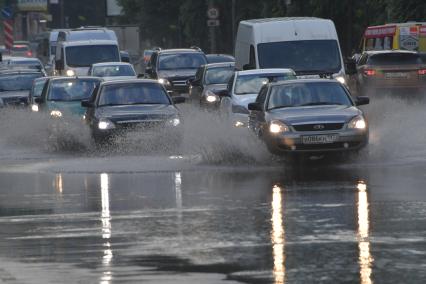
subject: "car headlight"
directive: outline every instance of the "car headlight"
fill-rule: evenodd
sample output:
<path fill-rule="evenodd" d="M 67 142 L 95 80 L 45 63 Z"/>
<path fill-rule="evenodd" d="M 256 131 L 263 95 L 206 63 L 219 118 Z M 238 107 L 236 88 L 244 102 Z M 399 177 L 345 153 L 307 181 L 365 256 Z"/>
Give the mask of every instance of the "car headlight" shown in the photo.
<path fill-rule="evenodd" d="M 176 127 L 180 125 L 181 123 L 181 121 L 179 117 L 176 117 L 172 118 L 167 121 L 167 125 L 170 126 Z"/>
<path fill-rule="evenodd" d="M 350 129 L 365 129 L 367 128 L 367 124 L 363 116 L 360 115 L 355 117 L 349 122 L 348 127 Z"/>
<path fill-rule="evenodd" d="M 336 80 L 342 84 L 346 84 L 346 81 L 344 77 L 343 76 L 339 76 L 335 78 Z"/>
<path fill-rule="evenodd" d="M 234 122 L 234 127 L 241 128 L 241 127 L 245 127 L 246 125 L 247 124 L 241 121 L 238 120 Z"/>
<path fill-rule="evenodd" d="M 115 126 L 110 120 L 106 119 L 101 119 L 98 124 L 98 128 L 101 130 L 105 130 L 114 129 L 115 127 Z"/>
<path fill-rule="evenodd" d="M 214 103 L 220 101 L 220 97 L 211 91 L 209 90 L 207 91 L 206 92 L 204 97 L 206 101 L 210 103 Z"/>
<path fill-rule="evenodd" d="M 282 133 L 285 132 L 289 132 L 290 130 L 290 128 L 284 123 L 280 121 L 271 121 L 269 125 L 269 131 L 274 134 Z"/>
<path fill-rule="evenodd" d="M 70 69 L 66 71 L 66 75 L 70 77 L 76 76 L 75 75 L 75 71 Z"/>
<path fill-rule="evenodd" d="M 39 106 L 36 104 L 32 104 L 31 106 L 31 110 L 34 112 L 38 112 L 39 110 Z"/>
<path fill-rule="evenodd" d="M 58 110 L 53 110 L 50 112 L 50 116 L 59 118 L 63 116 L 62 112 Z"/>
<path fill-rule="evenodd" d="M 167 86 L 171 85 L 169 81 L 169 80 L 163 78 L 159 78 L 158 81 L 160 84 Z"/>

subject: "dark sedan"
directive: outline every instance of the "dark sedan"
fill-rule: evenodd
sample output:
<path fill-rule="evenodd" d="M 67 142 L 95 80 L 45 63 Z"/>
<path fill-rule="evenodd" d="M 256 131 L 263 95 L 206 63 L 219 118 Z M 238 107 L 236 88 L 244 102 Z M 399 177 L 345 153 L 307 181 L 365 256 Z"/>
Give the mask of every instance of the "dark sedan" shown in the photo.
<path fill-rule="evenodd" d="M 28 105 L 29 98 L 29 94 L 34 80 L 41 77 L 44 77 L 44 73 L 34 70 L 5 70 L 0 73 L 0 96 L 5 106 L 24 106 Z"/>
<path fill-rule="evenodd" d="M 99 87 L 95 90 L 90 100 L 82 102 L 82 106 L 87 108 L 85 119 L 91 130 L 96 143 L 108 142 L 114 137 L 123 135 L 129 132 L 140 132 L 151 139 L 156 137 L 160 138 L 165 136 L 169 139 L 169 143 L 179 144 L 181 139 L 182 131 L 182 123 L 179 111 L 175 106 L 175 103 L 181 103 L 186 100 L 181 97 L 173 97 L 173 99 L 169 96 L 164 86 L 156 80 L 137 79 L 133 80 L 108 81 L 101 83 Z"/>
<path fill-rule="evenodd" d="M 206 109 L 218 109 L 220 102 L 220 98 L 222 93 L 227 90 L 227 85 L 235 70 L 235 63 L 214 63 L 201 66 L 197 71 L 195 79 L 189 81 L 189 96 L 193 105 L 200 106 Z"/>
<path fill-rule="evenodd" d="M 356 106 L 370 103 L 368 97 L 359 97 L 354 101 L 346 87 L 336 80 L 322 79 L 300 79 L 268 84 L 262 88 L 255 102 L 248 105 L 250 111 L 249 126 L 266 144 L 269 150 L 275 154 L 302 153 L 312 153 L 356 151 L 368 144 L 368 126 L 362 111 Z"/>

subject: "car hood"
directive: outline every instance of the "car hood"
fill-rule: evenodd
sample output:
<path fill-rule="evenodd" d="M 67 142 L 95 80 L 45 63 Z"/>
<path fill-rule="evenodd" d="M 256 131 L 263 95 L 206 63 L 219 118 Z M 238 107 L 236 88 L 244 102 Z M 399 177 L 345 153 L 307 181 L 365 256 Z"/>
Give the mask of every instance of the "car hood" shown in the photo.
<path fill-rule="evenodd" d="M 190 78 L 195 76 L 197 69 L 177 69 L 175 70 L 159 70 L 158 73 L 158 78 Z"/>
<path fill-rule="evenodd" d="M 98 118 L 105 118 L 109 119 L 114 122 L 120 122 L 132 120 L 164 120 L 171 117 L 178 115 L 177 109 L 172 105 L 127 105 L 129 106 L 123 105 L 125 106 L 109 106 L 101 107 L 97 110 L 97 114 L 96 114 Z"/>
<path fill-rule="evenodd" d="M 49 111 L 56 110 L 58 110 L 64 113 L 72 113 L 70 114 L 81 116 L 85 114 L 86 108 L 81 107 L 81 101 L 73 101 L 63 102 L 51 101 L 47 101 L 46 104 Z"/>
<path fill-rule="evenodd" d="M 342 123 L 349 122 L 349 120 L 358 115 L 363 113 L 357 108 L 353 106 L 310 106 L 308 107 L 301 107 L 285 108 L 272 110 L 268 112 L 268 120 L 281 120 L 290 125 L 301 124 L 317 123 L 321 122 L 338 123 Z"/>
<path fill-rule="evenodd" d="M 256 98 L 257 98 L 258 94 L 247 94 L 243 95 L 236 95 L 234 96 L 234 100 L 233 104 L 235 105 L 239 105 L 243 106 L 247 109 L 248 108 L 248 104 L 251 103 L 255 102 Z"/>
<path fill-rule="evenodd" d="M 0 92 L 0 98 L 20 98 L 24 97 L 28 98 L 29 96 L 30 91 L 28 90 L 24 90 L 20 91 L 6 91 Z"/>

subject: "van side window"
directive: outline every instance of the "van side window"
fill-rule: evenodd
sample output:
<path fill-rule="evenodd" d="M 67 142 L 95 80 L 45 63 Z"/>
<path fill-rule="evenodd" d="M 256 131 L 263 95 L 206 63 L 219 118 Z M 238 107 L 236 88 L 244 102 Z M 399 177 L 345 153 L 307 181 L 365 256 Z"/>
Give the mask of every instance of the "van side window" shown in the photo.
<path fill-rule="evenodd" d="M 251 69 L 255 69 L 256 67 L 255 53 L 254 46 L 252 45 L 250 45 L 250 52 L 249 65 Z"/>

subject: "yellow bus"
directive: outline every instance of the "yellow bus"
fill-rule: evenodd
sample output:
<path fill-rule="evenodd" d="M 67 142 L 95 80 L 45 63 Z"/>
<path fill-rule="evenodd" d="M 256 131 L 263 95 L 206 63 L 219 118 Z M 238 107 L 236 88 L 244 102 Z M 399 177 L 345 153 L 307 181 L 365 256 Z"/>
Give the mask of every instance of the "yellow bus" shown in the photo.
<path fill-rule="evenodd" d="M 406 23 L 394 23 L 377 26 L 371 26 L 367 28 L 364 34 L 362 42 L 362 51 L 375 50 L 393 50 L 391 49 L 408 50 L 422 52 L 426 52 L 426 22 L 408 22 Z"/>

